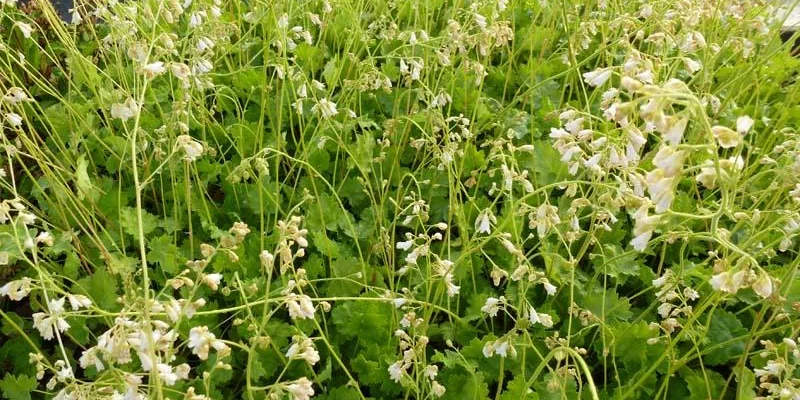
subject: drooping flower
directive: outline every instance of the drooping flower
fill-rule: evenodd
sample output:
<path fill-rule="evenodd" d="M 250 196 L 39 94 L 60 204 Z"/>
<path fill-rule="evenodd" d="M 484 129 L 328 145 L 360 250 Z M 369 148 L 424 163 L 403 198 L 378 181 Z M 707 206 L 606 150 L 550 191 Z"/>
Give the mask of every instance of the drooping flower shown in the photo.
<path fill-rule="evenodd" d="M 303 377 L 299 379 L 294 381 L 286 386 L 286 390 L 291 394 L 294 400 L 309 400 L 315 393 L 312 386 L 312 382 L 306 377 Z"/>
<path fill-rule="evenodd" d="M 30 38 L 33 31 L 33 27 L 29 24 L 21 21 L 17 21 L 16 23 L 15 21 L 15 26 L 17 26 L 21 33 L 22 33 L 23 37 L 27 39 Z"/>
<path fill-rule="evenodd" d="M 535 310 L 533 306 L 530 306 L 528 312 L 528 316 L 532 324 L 539 323 L 548 328 L 552 328 L 553 324 L 552 316 L 544 313 L 540 313 Z"/>
<path fill-rule="evenodd" d="M 52 340 L 56 329 L 60 332 L 64 332 L 71 327 L 62 316 L 64 311 L 65 297 L 62 297 L 56 300 L 50 300 L 48 303 L 49 313 L 39 312 L 32 314 L 34 321 L 33 326 L 38 329 L 42 337 L 46 340 Z"/>
<path fill-rule="evenodd" d="M 680 171 L 683 165 L 683 160 L 685 156 L 685 151 L 679 150 L 671 146 L 662 146 L 654 157 L 653 161 L 653 165 L 663 170 L 666 177 L 672 177 L 677 175 Z"/>
<path fill-rule="evenodd" d="M 322 97 L 317 104 L 312 107 L 311 111 L 320 115 L 322 118 L 327 119 L 332 117 L 338 114 L 338 112 L 336 104 Z"/>
<path fill-rule="evenodd" d="M 735 131 L 729 128 L 722 126 L 715 126 L 711 128 L 711 132 L 718 142 L 721 148 L 732 148 L 738 146 L 741 142 L 741 135 Z"/>
<path fill-rule="evenodd" d="M 736 123 L 736 130 L 740 135 L 744 135 L 749 132 L 754 124 L 754 120 L 750 117 L 745 115 L 737 118 Z"/>
<path fill-rule="evenodd" d="M 91 306 L 92 302 L 89 298 L 83 295 L 77 295 L 67 294 L 66 296 L 70 304 L 72 310 L 78 310 L 83 307 L 84 308 Z"/>
<path fill-rule="evenodd" d="M 125 121 L 138 115 L 140 108 L 139 104 L 134 100 L 132 98 L 128 98 L 124 103 L 113 103 L 110 109 L 110 114 L 112 118 L 118 118 Z"/>
<path fill-rule="evenodd" d="M 709 282 L 714 290 L 735 294 L 743 285 L 746 274 L 744 270 L 733 273 L 726 271 L 715 275 L 710 278 Z"/>
<path fill-rule="evenodd" d="M 655 205 L 655 213 L 662 213 L 669 209 L 674 198 L 673 185 L 675 177 L 667 176 L 664 170 L 660 169 L 652 170 L 646 175 L 645 180 L 650 197 L 650 198 Z"/>
<path fill-rule="evenodd" d="M 489 297 L 485 302 L 484 306 L 481 307 L 481 311 L 487 314 L 492 317 L 495 317 L 503 304 L 505 299 L 502 295 L 499 299 L 497 298 Z"/>
<path fill-rule="evenodd" d="M 309 319 L 314 318 L 314 313 L 315 309 L 310 297 L 306 295 L 299 295 L 291 292 L 287 297 L 286 303 L 291 319 Z"/>
<path fill-rule="evenodd" d="M 314 347 L 313 342 L 310 338 L 303 336 L 295 335 L 292 339 L 293 343 L 286 352 L 285 356 L 290 359 L 303 359 L 310 365 L 315 365 L 320 359 L 319 353 Z"/>
<path fill-rule="evenodd" d="M 185 154 L 184 160 L 191 162 L 195 161 L 198 158 L 204 153 L 204 149 L 202 144 L 194 140 L 191 136 L 187 135 L 181 135 L 177 137 L 177 145 L 181 147 L 184 150 Z"/>
<path fill-rule="evenodd" d="M 485 209 L 477 217 L 475 222 L 475 226 L 477 233 L 482 234 L 491 234 L 491 225 L 497 221 L 495 216 L 489 209 Z"/>
<path fill-rule="evenodd" d="M 19 114 L 11 112 L 12 113 L 7 113 L 5 114 L 5 118 L 9 125 L 13 127 L 18 127 L 22 125 L 23 121 L 23 119 Z"/>
<path fill-rule="evenodd" d="M 587 72 L 583 74 L 584 81 L 591 86 L 601 86 L 607 82 L 612 75 L 612 70 L 609 68 L 600 68 L 593 71 Z"/>
<path fill-rule="evenodd" d="M 214 273 L 210 274 L 202 274 L 201 277 L 202 282 L 208 286 L 214 291 L 217 290 L 222 278 L 222 275 L 218 273 Z"/>
<path fill-rule="evenodd" d="M 16 301 L 20 301 L 30 293 L 31 289 L 31 284 L 32 282 L 30 278 L 26 277 L 18 280 L 11 281 L 0 287 L 0 297 L 4 296 L 8 296 L 12 300 Z"/>
<path fill-rule="evenodd" d="M 151 79 L 162 74 L 166 72 L 166 68 L 161 60 L 151 63 L 142 66 L 142 72 L 146 77 Z"/>
<path fill-rule="evenodd" d="M 754 292 L 763 298 L 767 298 L 770 297 L 773 291 L 773 283 L 771 278 L 765 271 L 761 271 L 758 275 L 757 279 L 753 282 L 752 286 L 751 286 Z"/>
<path fill-rule="evenodd" d="M 641 252 L 645 250 L 648 243 L 660 219 L 659 215 L 648 216 L 649 205 L 642 205 L 633 215 L 634 221 L 633 238 L 630 243 L 634 250 Z"/>
<path fill-rule="evenodd" d="M 226 344 L 220 340 L 216 339 L 215 335 L 208 330 L 208 327 L 204 326 L 194 327 L 190 330 L 189 336 L 188 347 L 192 349 L 192 353 L 197 355 L 201 360 L 205 360 L 208 358 L 209 350 L 213 348 L 218 351 L 221 351 L 228 348 Z"/>

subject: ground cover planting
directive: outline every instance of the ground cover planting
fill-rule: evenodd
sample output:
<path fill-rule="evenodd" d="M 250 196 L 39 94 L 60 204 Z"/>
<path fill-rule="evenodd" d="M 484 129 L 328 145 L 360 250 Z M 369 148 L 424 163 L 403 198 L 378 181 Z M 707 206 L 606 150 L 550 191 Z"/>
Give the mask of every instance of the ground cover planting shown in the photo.
<path fill-rule="evenodd" d="M 9 399 L 496 399 L 800 399 L 800 284 L 797 279 L 800 224 L 800 67 L 774 3 L 767 1 L 379 0 L 96 0 L 76 3 L 65 23 L 47 1 L 0 0 L 0 396 Z"/>

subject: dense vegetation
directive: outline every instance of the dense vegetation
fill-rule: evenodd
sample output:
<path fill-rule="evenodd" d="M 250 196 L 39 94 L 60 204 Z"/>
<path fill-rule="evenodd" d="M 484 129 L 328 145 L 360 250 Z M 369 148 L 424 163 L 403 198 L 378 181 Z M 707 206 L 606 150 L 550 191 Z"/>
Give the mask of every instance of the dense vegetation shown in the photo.
<path fill-rule="evenodd" d="M 0 0 L 0 395 L 10 399 L 416 399 L 800 399 L 798 236 L 800 229 L 800 109 L 799 62 L 781 39 L 774 4 L 755 0 L 690 1 L 460 0 L 187 0 L 95 1 L 79 4 L 64 24 L 45 0 L 21 7 L 12 0 Z"/>

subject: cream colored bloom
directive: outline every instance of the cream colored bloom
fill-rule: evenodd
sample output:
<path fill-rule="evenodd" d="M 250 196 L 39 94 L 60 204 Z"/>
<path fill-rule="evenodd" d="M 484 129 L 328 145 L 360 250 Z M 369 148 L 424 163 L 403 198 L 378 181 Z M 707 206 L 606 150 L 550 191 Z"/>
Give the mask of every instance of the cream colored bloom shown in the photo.
<path fill-rule="evenodd" d="M 481 311 L 487 314 L 491 317 L 495 317 L 502 306 L 505 299 L 502 295 L 499 299 L 491 297 L 487 298 L 484 305 L 481 307 Z"/>
<path fill-rule="evenodd" d="M 332 117 L 338 114 L 338 112 L 336 104 L 322 97 L 317 104 L 312 107 L 311 111 L 320 115 L 322 118 L 327 119 Z"/>
<path fill-rule="evenodd" d="M 773 291 L 773 283 L 771 278 L 765 271 L 761 271 L 755 281 L 751 286 L 754 292 L 763 298 L 767 298 L 770 297 Z"/>
<path fill-rule="evenodd" d="M 162 74 L 166 72 L 166 68 L 161 60 L 151 63 L 142 66 L 142 71 L 144 75 L 148 78 L 153 78 Z"/>
<path fill-rule="evenodd" d="M 23 35 L 23 37 L 27 39 L 30 38 L 33 31 L 33 27 L 29 24 L 25 23 L 21 21 L 17 21 L 15 24 Z"/>
<path fill-rule="evenodd" d="M 11 112 L 12 113 L 7 113 L 5 114 L 5 118 L 9 125 L 13 127 L 17 127 L 21 126 L 23 122 L 23 118 L 18 114 Z"/>
<path fill-rule="evenodd" d="M 584 73 L 583 76 L 585 82 L 591 86 L 601 86 L 607 82 L 612 75 L 612 70 L 609 68 L 600 68 L 593 71 Z"/>
<path fill-rule="evenodd" d="M 301 359 L 306 361 L 310 365 L 315 365 L 320 359 L 319 353 L 315 348 L 311 339 L 304 336 L 295 335 L 292 339 L 293 343 L 286 352 L 285 356 L 290 359 Z"/>
<path fill-rule="evenodd" d="M 754 120 L 750 117 L 745 115 L 737 118 L 736 123 L 736 130 L 739 134 L 744 135 L 749 132 L 754 124 Z"/>
<path fill-rule="evenodd" d="M 16 301 L 20 301 L 30 293 L 31 289 L 31 284 L 32 282 L 30 278 L 26 277 L 19 280 L 11 281 L 0 287 L 0 297 L 4 296 L 8 296 L 12 300 Z"/>
<path fill-rule="evenodd" d="M 739 271 L 735 273 L 731 273 L 729 270 L 715 275 L 710 278 L 709 282 L 714 290 L 735 294 L 743 285 L 746 274 L 745 271 Z"/>
<path fill-rule="evenodd" d="M 309 400 L 315 393 L 312 386 L 312 382 L 305 377 L 299 379 L 294 381 L 286 386 L 286 390 L 292 395 L 293 400 Z"/>
<path fill-rule="evenodd" d="M 33 325 L 40 333 L 45 340 L 52 340 L 56 329 L 60 332 L 64 332 L 71 327 L 62 316 L 64 311 L 65 297 L 61 297 L 60 299 L 54 300 L 50 300 L 48 303 L 49 313 L 39 312 L 33 314 Z"/>
<path fill-rule="evenodd" d="M 306 295 L 299 295 L 291 292 L 287 297 L 286 303 L 291 319 L 310 319 L 314 318 L 315 309 L 310 297 Z"/>
<path fill-rule="evenodd" d="M 204 153 L 204 149 L 201 143 L 194 140 L 191 136 L 187 135 L 180 135 L 177 139 L 177 144 L 182 147 L 185 153 L 184 160 L 191 162 L 196 160 L 198 158 Z"/>
<path fill-rule="evenodd" d="M 686 152 L 677 150 L 676 148 L 669 146 L 662 146 L 654 157 L 652 164 L 664 171 L 664 176 L 669 177 L 676 176 L 680 171 L 683 165 L 683 160 Z"/>
<path fill-rule="evenodd" d="M 711 132 L 718 142 L 721 148 L 732 148 L 738 146 L 741 142 L 741 138 L 740 134 L 733 130 L 729 128 L 721 126 L 715 126 L 711 128 Z"/>
<path fill-rule="evenodd" d="M 212 347 L 219 352 L 228 348 L 228 346 L 223 342 L 217 339 L 214 334 L 210 332 L 206 326 L 201 326 L 192 328 L 189 335 L 188 347 L 192 349 L 192 353 L 198 355 L 199 359 L 206 360 L 208 357 L 209 351 Z"/>
<path fill-rule="evenodd" d="M 118 118 L 125 121 L 138 115 L 140 108 L 139 104 L 131 98 L 129 98 L 123 103 L 113 103 L 110 109 L 110 114 L 112 118 Z"/>

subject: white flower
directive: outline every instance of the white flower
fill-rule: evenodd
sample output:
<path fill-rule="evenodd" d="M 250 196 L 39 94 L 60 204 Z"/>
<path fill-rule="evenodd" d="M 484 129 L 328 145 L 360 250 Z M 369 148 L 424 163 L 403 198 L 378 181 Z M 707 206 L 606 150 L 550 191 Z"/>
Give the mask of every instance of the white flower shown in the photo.
<path fill-rule="evenodd" d="M 19 29 L 22 33 L 23 37 L 27 39 L 30 38 L 33 31 L 33 27 L 29 24 L 19 21 L 18 20 L 15 24 Z"/>
<path fill-rule="evenodd" d="M 182 147 L 186 154 L 184 160 L 191 162 L 196 160 L 198 158 L 204 153 L 204 149 L 201 143 L 194 140 L 191 136 L 187 135 L 181 135 L 177 137 L 177 144 Z"/>
<path fill-rule="evenodd" d="M 739 134 L 743 135 L 747 133 L 751 129 L 754 124 L 754 120 L 750 117 L 745 115 L 746 116 L 741 116 L 737 118 L 736 123 L 736 130 Z"/>
<path fill-rule="evenodd" d="M 394 363 L 388 367 L 388 371 L 391 379 L 395 382 L 399 383 L 405 371 L 405 367 L 402 360 Z"/>
<path fill-rule="evenodd" d="M 82 352 L 79 362 L 81 368 L 86 369 L 89 365 L 94 365 L 97 371 L 103 371 L 105 368 L 104 364 L 101 361 L 98 356 L 99 348 L 97 347 L 92 347 Z"/>
<path fill-rule="evenodd" d="M 601 86 L 607 82 L 612 75 L 612 70 L 609 68 L 600 68 L 593 71 L 584 73 L 583 76 L 585 82 L 591 86 Z"/>
<path fill-rule="evenodd" d="M 74 8 L 69 10 L 71 13 L 71 23 L 73 24 L 77 24 L 82 23 L 83 19 L 77 10 L 77 9 Z"/>
<path fill-rule="evenodd" d="M 633 231 L 634 239 L 629 243 L 636 251 L 643 252 L 652 235 L 652 234 L 660 219 L 659 215 L 648 216 L 649 205 L 642 205 L 633 215 L 635 222 Z"/>
<path fill-rule="evenodd" d="M 34 240 L 36 244 L 43 244 L 46 246 L 52 246 L 54 243 L 54 238 L 50 232 L 44 231 L 43 231 L 36 236 Z"/>
<path fill-rule="evenodd" d="M 741 138 L 740 134 L 733 130 L 729 128 L 721 126 L 714 126 L 711 128 L 711 132 L 718 142 L 721 148 L 732 148 L 737 146 L 741 143 Z"/>
<path fill-rule="evenodd" d="M 142 71 L 147 78 L 153 78 L 166 72 L 166 68 L 161 60 L 151 63 L 142 66 Z"/>
<path fill-rule="evenodd" d="M 455 285 L 451 280 L 446 280 L 447 291 L 448 297 L 452 297 L 459 293 L 460 289 L 460 286 Z"/>
<path fill-rule="evenodd" d="M 672 271 L 670 270 L 666 270 L 664 274 L 660 277 L 656 279 L 652 280 L 652 285 L 657 288 L 662 286 L 670 279 L 672 275 Z"/>
<path fill-rule="evenodd" d="M 702 64 L 698 61 L 691 58 L 685 57 L 682 60 L 687 71 L 689 71 L 691 75 L 692 74 L 696 73 L 698 71 L 702 68 Z"/>
<path fill-rule="evenodd" d="M 681 141 L 688 123 L 688 118 L 686 117 L 681 118 L 676 121 L 674 117 L 670 117 L 667 121 L 668 121 L 668 125 L 662 133 L 662 138 L 669 144 L 673 146 L 677 146 Z"/>
<path fill-rule="evenodd" d="M 769 275 L 765 271 L 761 271 L 752 286 L 753 291 L 763 298 L 767 298 L 770 297 L 773 291 L 773 285 L 772 280 Z"/>
<path fill-rule="evenodd" d="M 17 86 L 9 88 L 7 93 L 4 97 L 4 100 L 12 104 L 17 104 L 21 102 L 30 100 L 25 91 Z"/>
<path fill-rule="evenodd" d="M 402 250 L 406 251 L 410 249 L 412 246 L 414 242 L 413 240 L 409 240 L 405 241 L 399 242 L 396 244 L 396 248 Z"/>
<path fill-rule="evenodd" d="M 315 365 L 320 359 L 318 351 L 314 348 L 313 341 L 307 337 L 296 335 L 292 339 L 293 343 L 287 351 L 285 356 L 290 359 L 302 359 L 311 365 Z"/>
<path fill-rule="evenodd" d="M 203 283 L 210 287 L 213 291 L 217 290 L 222 278 L 222 275 L 218 273 L 214 273 L 210 274 L 203 274 L 201 279 Z"/>
<path fill-rule="evenodd" d="M 4 296 L 8 296 L 12 300 L 16 301 L 20 301 L 30 293 L 31 289 L 31 284 L 32 282 L 30 278 L 26 277 L 19 280 L 11 281 L 0 287 L 0 297 Z"/>
<path fill-rule="evenodd" d="M 293 400 L 309 400 L 315 393 L 312 387 L 312 382 L 305 377 L 303 377 L 295 381 L 294 381 L 286 386 L 287 391 L 293 396 Z"/>
<path fill-rule="evenodd" d="M 431 392 L 435 397 L 439 397 L 443 396 L 446 391 L 446 388 L 438 382 L 436 381 L 432 381 L 431 384 Z"/>
<path fill-rule="evenodd" d="M 192 353 L 198 355 L 199 359 L 206 360 L 211 347 L 218 351 L 221 351 L 229 347 L 223 342 L 217 339 L 214 334 L 210 332 L 206 326 L 201 326 L 199 327 L 195 327 L 190 330 L 189 336 L 188 347 L 192 349 Z"/>
<path fill-rule="evenodd" d="M 156 364 L 156 369 L 159 375 L 159 378 L 165 382 L 167 386 L 171 386 L 175 384 L 175 383 L 179 378 L 177 374 L 173 372 L 173 368 L 169 365 L 161 363 Z"/>
<path fill-rule="evenodd" d="M 6 113 L 5 116 L 6 120 L 10 126 L 14 127 L 18 127 L 22 125 L 23 121 L 23 118 L 18 114 L 11 112 L 13 113 Z"/>
<path fill-rule="evenodd" d="M 475 222 L 475 225 L 477 233 L 489 234 L 491 231 L 491 224 L 496 222 L 496 218 L 493 214 L 490 209 L 485 209 L 480 213 Z"/>
<path fill-rule="evenodd" d="M 542 313 L 538 313 L 534 308 L 535 307 L 529 306 L 529 318 L 532 324 L 539 323 L 548 328 L 553 327 L 553 321 L 551 316 L 547 314 Z"/>
<path fill-rule="evenodd" d="M 557 287 L 551 283 L 546 279 L 545 278 L 542 282 L 543 285 L 547 294 L 550 296 L 554 295 L 557 291 Z"/>
<path fill-rule="evenodd" d="M 674 198 L 673 188 L 673 184 L 675 177 L 667 177 L 663 169 L 657 169 L 647 173 L 645 180 L 651 199 L 656 206 L 654 211 L 657 213 L 662 213 L 669 209 Z"/>
<path fill-rule="evenodd" d="M 323 118 L 327 119 L 332 117 L 338 114 L 338 112 L 336 104 L 322 97 L 317 104 L 312 107 L 311 111 L 319 114 Z"/>
<path fill-rule="evenodd" d="M 497 298 L 489 297 L 485 302 L 484 306 L 481 307 L 481 311 L 487 314 L 492 317 L 495 317 L 500 309 L 504 301 L 504 297 L 502 295 L 499 299 Z"/>
<path fill-rule="evenodd" d="M 187 64 L 181 63 L 170 63 L 169 66 L 171 73 L 180 79 L 187 79 L 191 74 L 191 70 Z"/>
<path fill-rule="evenodd" d="M 683 165 L 683 160 L 685 156 L 685 152 L 676 150 L 674 147 L 668 146 L 662 146 L 654 157 L 653 161 L 653 165 L 663 170 L 666 177 L 672 177 L 678 174 Z"/>
<path fill-rule="evenodd" d="M 112 118 L 118 118 L 124 121 L 134 117 L 139 113 L 140 106 L 132 98 L 128 98 L 124 103 L 116 103 L 111 105 L 110 113 Z"/>
<path fill-rule="evenodd" d="M 290 293 L 287 297 L 286 302 L 290 317 L 293 319 L 310 319 L 314 318 L 314 312 L 315 310 L 312 302 L 309 296 L 305 295 L 298 295 L 294 293 Z"/>
<path fill-rule="evenodd" d="M 710 278 L 709 282 L 714 290 L 735 294 L 742 286 L 745 278 L 745 271 L 741 271 L 734 273 L 727 271 L 715 275 Z"/>
<path fill-rule="evenodd" d="M 34 320 L 33 324 L 39 331 L 42 337 L 46 340 L 52 340 L 54 336 L 54 328 L 61 332 L 63 332 L 70 328 L 70 326 L 63 317 L 61 317 L 64 311 L 64 305 L 66 298 L 64 297 L 57 300 L 48 301 L 49 313 L 39 312 L 32 314 Z"/>
<path fill-rule="evenodd" d="M 89 298 L 83 295 L 77 295 L 67 294 L 66 297 L 68 300 L 73 311 L 74 310 L 78 310 L 81 308 L 87 308 L 91 306 L 92 302 Z"/>

